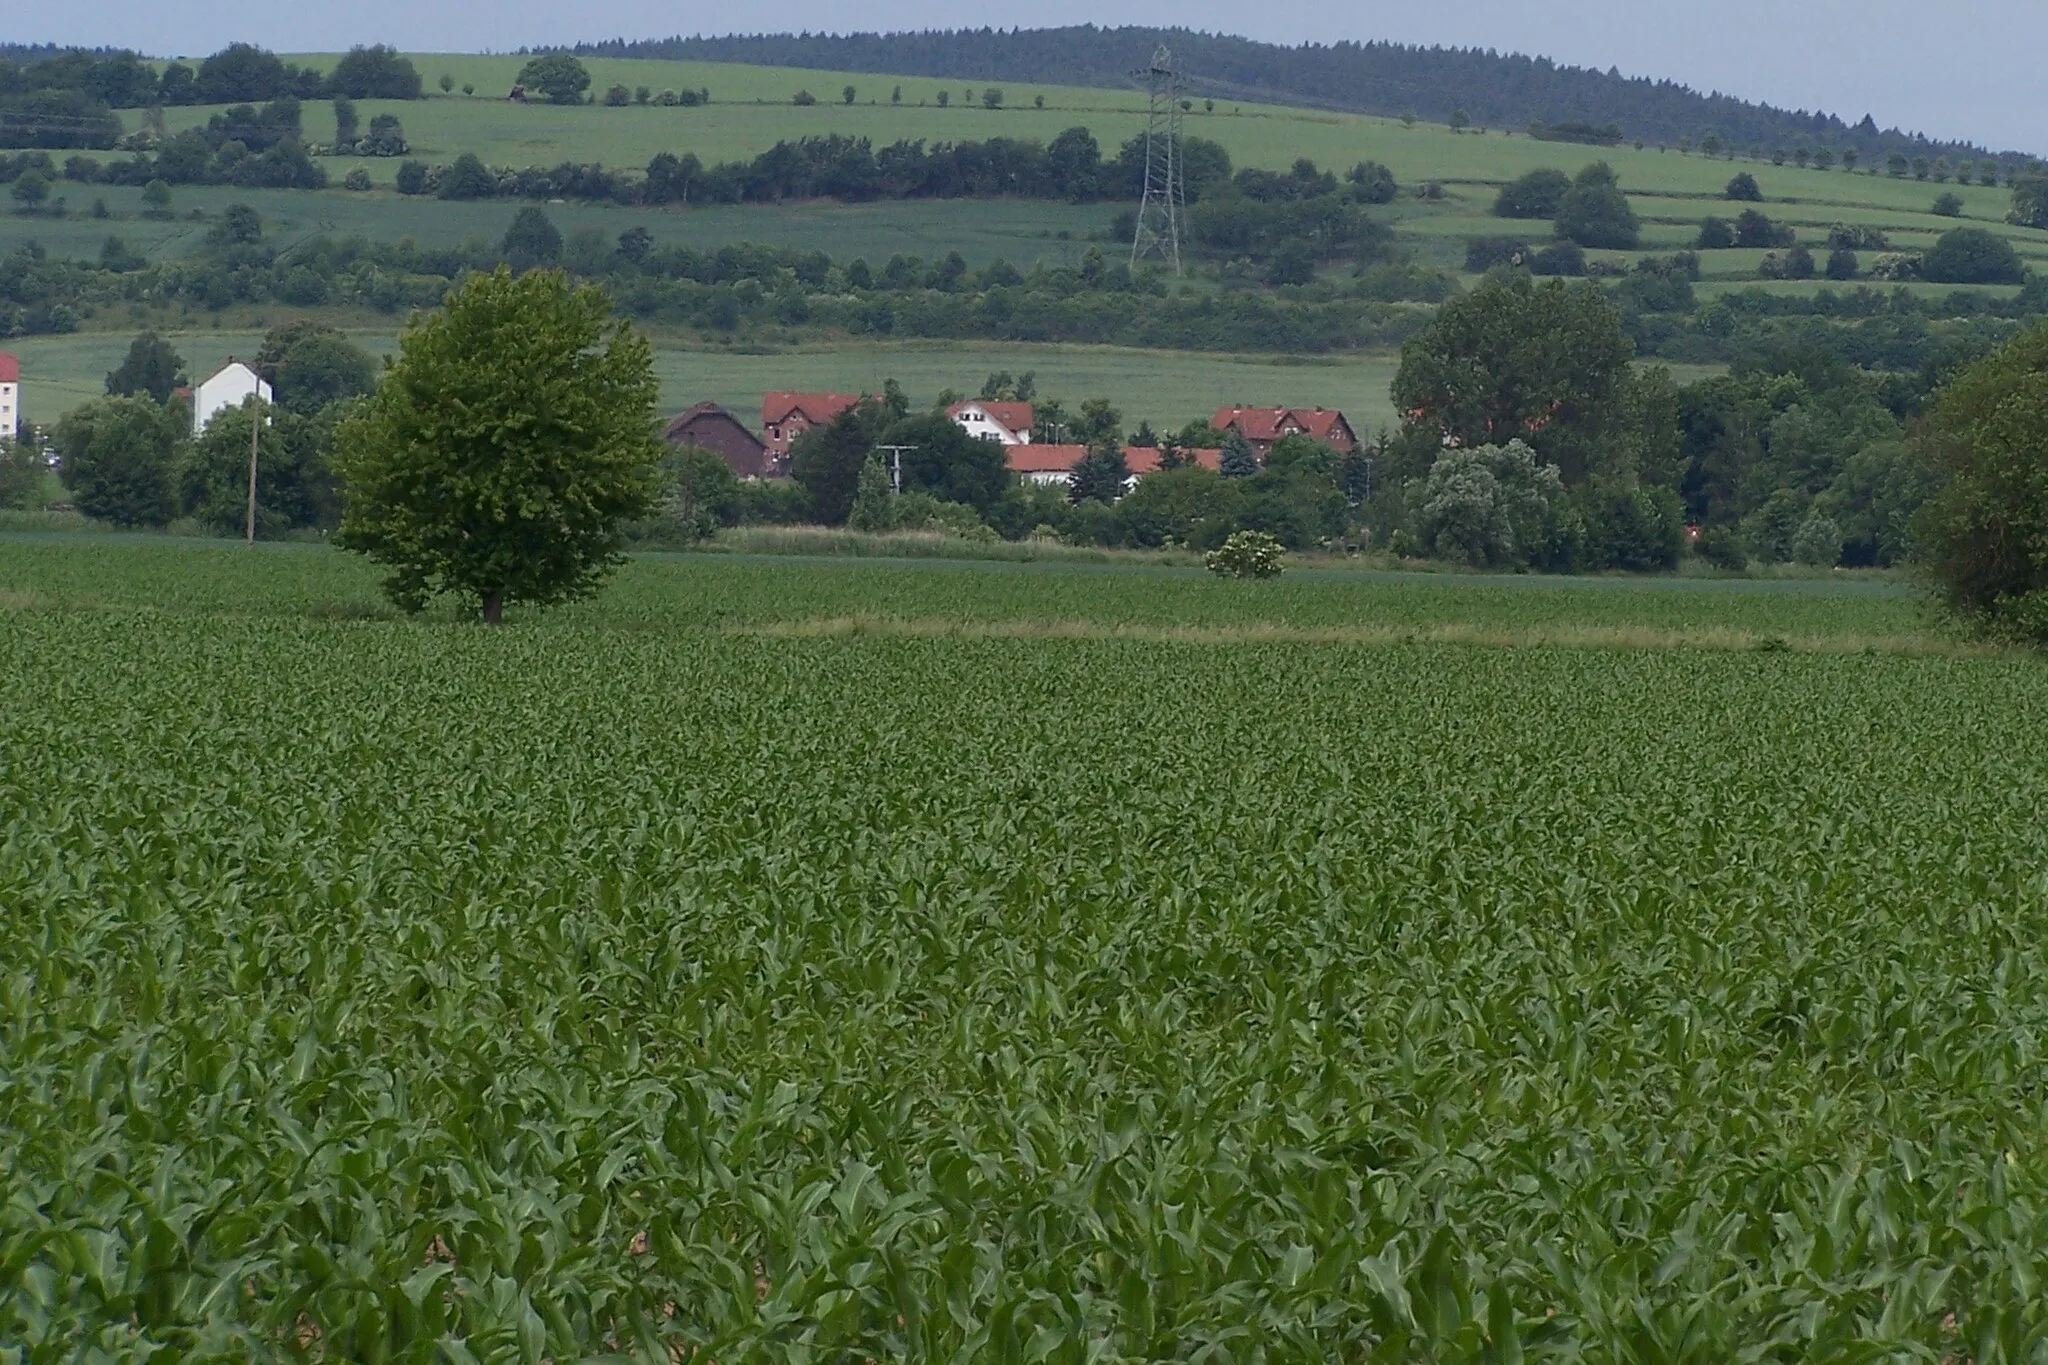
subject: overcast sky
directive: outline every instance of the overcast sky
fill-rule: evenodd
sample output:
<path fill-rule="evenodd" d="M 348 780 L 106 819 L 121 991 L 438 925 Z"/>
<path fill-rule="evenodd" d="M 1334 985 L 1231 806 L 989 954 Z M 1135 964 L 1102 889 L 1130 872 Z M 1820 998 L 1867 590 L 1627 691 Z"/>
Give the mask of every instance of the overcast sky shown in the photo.
<path fill-rule="evenodd" d="M 59 4 L 10 0 L 0 39 L 135 47 L 157 55 L 203 55 L 233 40 L 252 40 L 280 51 L 321 51 L 381 40 L 411 51 L 509 50 L 523 45 L 700 32 L 878 29 L 1101 23 L 1178 24 L 1283 42 L 1385 39 L 1519 51 L 1712 89 L 1793 108 L 1824 109 L 1853 121 L 1869 111 L 1883 124 L 2033 151 L 2048 150 L 2047 3 L 2037 0 L 1749 0 L 1551 0 L 1437 0 L 1425 5 L 1330 4 L 1327 0 L 1270 0 L 1251 6 L 1219 0 L 1040 0 L 1031 6 L 964 6 L 956 0 L 871 0 L 859 5 L 812 0 L 755 0 L 743 6 L 661 4 L 646 0 L 347 0 L 342 4 L 237 6 L 182 0 L 75 0 Z"/>

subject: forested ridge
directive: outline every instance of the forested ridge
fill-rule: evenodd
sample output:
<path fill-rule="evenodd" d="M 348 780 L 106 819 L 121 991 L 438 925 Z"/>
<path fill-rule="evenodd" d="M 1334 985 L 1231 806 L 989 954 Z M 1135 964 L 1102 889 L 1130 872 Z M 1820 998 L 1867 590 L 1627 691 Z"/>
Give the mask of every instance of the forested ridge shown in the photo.
<path fill-rule="evenodd" d="M 1440 122 L 1461 110 L 1480 126 L 1520 129 L 1532 122 L 1618 124 L 1627 138 L 1669 144 L 1714 133 L 1737 148 L 1856 147 L 1861 153 L 1910 149 L 1975 155 L 1986 149 L 1881 127 L 1871 115 L 1785 110 L 1719 93 L 1703 94 L 1675 81 L 1637 78 L 1486 49 L 1423 47 L 1384 42 L 1281 45 L 1184 29 L 1084 25 L 1041 29 L 940 30 L 910 33 L 766 34 L 578 44 L 576 52 L 600 56 L 747 63 L 981 81 L 1025 81 L 1124 88 L 1160 43 L 1170 47 L 1195 79 L 1192 94 L 1395 116 L 1409 112 Z"/>

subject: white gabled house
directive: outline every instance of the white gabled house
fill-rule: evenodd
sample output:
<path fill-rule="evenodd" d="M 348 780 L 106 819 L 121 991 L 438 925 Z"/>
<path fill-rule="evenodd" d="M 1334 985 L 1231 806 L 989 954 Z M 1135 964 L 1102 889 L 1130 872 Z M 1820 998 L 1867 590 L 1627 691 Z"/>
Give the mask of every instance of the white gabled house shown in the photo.
<path fill-rule="evenodd" d="M 194 437 L 202 434 L 212 417 L 221 411 L 241 406 L 252 395 L 258 395 L 266 405 L 273 401 L 272 387 L 246 365 L 230 357 L 226 365 L 192 390 Z"/>
<path fill-rule="evenodd" d="M 20 368 L 18 359 L 10 354 L 0 353 L 0 440 L 14 440 L 18 433 L 20 404 L 19 397 Z"/>
<path fill-rule="evenodd" d="M 953 404 L 947 411 L 948 416 L 971 435 L 1006 446 L 1027 445 L 1031 443 L 1034 423 L 1034 407 L 1031 403 L 987 400 L 970 400 Z"/>

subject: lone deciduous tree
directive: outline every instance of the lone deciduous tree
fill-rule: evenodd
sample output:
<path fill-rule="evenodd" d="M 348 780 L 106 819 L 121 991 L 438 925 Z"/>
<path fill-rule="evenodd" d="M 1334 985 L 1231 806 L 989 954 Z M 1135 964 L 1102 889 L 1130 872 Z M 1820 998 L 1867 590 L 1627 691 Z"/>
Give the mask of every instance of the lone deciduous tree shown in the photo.
<path fill-rule="evenodd" d="M 484 621 L 496 625 L 506 601 L 547 604 L 589 595 L 620 562 L 620 522 L 647 514 L 658 491 L 661 446 L 653 431 L 657 386 L 648 343 L 626 323 L 612 321 L 610 299 L 596 286 L 573 287 L 560 271 L 514 273 L 502 269 L 472 275 L 448 298 L 444 309 L 409 326 L 382 384 L 339 429 L 337 467 L 347 487 L 347 508 L 335 542 L 392 568 L 384 590 L 401 608 L 417 612 L 435 595 L 451 592 L 479 603 Z"/>

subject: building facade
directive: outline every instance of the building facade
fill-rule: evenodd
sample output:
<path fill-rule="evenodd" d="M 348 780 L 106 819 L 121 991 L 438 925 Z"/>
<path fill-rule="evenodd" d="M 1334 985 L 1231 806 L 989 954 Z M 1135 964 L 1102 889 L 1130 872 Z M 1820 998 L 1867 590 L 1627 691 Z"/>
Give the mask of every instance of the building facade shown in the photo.
<path fill-rule="evenodd" d="M 1006 446 L 1031 444 L 1035 417 L 1033 405 L 1029 403 L 970 400 L 955 404 L 948 408 L 948 416 L 972 435 Z"/>
<path fill-rule="evenodd" d="M 828 424 L 842 412 L 859 402 L 858 395 L 822 393 L 772 392 L 764 395 L 762 405 L 762 432 L 764 445 L 772 462 L 778 467 L 786 468 L 790 446 L 802 432 L 814 426 Z"/>
<path fill-rule="evenodd" d="M 1304 435 L 1342 453 L 1357 449 L 1357 437 L 1342 411 L 1327 408 L 1229 407 L 1221 409 L 1212 417 L 1210 425 L 1218 431 L 1237 431 L 1253 446 L 1262 460 L 1279 440 L 1291 435 Z"/>
<path fill-rule="evenodd" d="M 192 390 L 193 436 L 202 434 L 213 417 L 222 411 L 240 406 L 253 395 L 259 396 L 266 405 L 273 400 L 272 388 L 251 369 L 231 356 L 226 365 Z"/>
<path fill-rule="evenodd" d="M 727 410 L 713 402 L 702 402 L 670 420 L 663 430 L 663 439 L 672 445 L 698 447 L 719 455 L 738 477 L 747 479 L 782 476 L 787 470 L 770 457 L 764 442 Z"/>
<path fill-rule="evenodd" d="M 0 353 L 0 440 L 12 441 L 18 438 L 20 417 L 20 367 L 18 358 L 10 354 Z"/>

